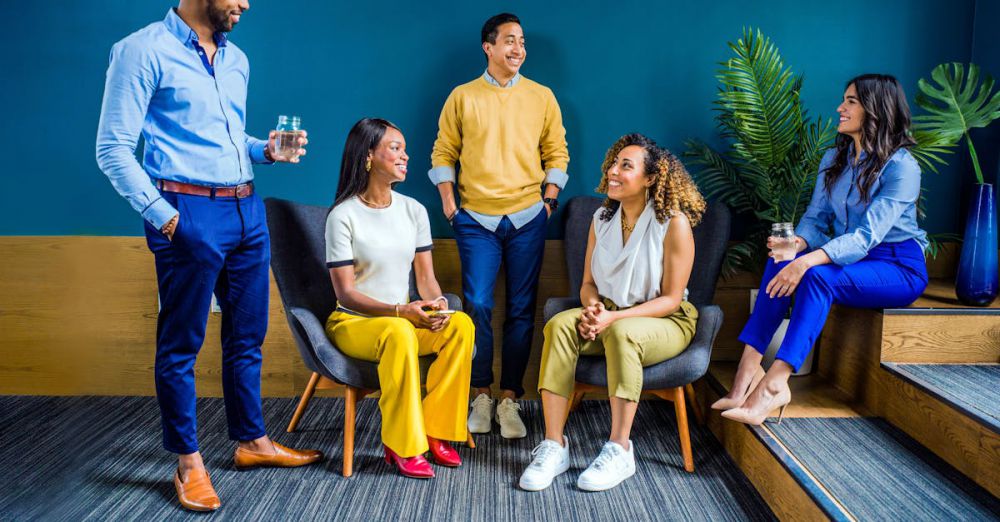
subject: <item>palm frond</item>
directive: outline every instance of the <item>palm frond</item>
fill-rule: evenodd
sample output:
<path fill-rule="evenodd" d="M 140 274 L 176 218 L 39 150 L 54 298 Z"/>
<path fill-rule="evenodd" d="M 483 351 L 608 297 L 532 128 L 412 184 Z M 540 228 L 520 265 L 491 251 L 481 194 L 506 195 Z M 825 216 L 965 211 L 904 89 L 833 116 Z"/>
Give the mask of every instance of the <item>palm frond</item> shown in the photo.
<path fill-rule="evenodd" d="M 721 122 L 735 141 L 746 146 L 736 149 L 736 154 L 745 154 L 747 159 L 752 159 L 766 168 L 780 164 L 795 144 L 802 119 L 802 112 L 798 89 L 802 84 L 784 64 L 776 46 L 758 30 L 745 29 L 743 36 L 737 42 L 728 44 L 733 55 L 716 75 L 722 85 L 716 107 L 724 114 Z"/>

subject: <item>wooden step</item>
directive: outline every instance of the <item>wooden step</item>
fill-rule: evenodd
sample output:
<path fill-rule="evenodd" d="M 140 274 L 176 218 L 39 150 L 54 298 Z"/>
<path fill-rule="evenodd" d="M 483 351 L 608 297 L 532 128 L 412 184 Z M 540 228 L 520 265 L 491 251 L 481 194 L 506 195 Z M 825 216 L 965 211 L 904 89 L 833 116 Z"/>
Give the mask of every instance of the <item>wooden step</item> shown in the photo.
<path fill-rule="evenodd" d="M 904 431 L 993 494 L 1000 497 L 1000 365 L 919 365 L 892 363 L 882 363 L 885 375 L 881 414 L 887 420 Z"/>
<path fill-rule="evenodd" d="M 793 401 L 786 410 L 782 424 L 777 426 L 773 418 L 760 427 L 748 426 L 724 419 L 712 410 L 707 417 L 709 427 L 762 495 L 779 518 L 796 520 L 805 519 L 852 520 L 913 518 L 914 513 L 925 513 L 917 519 L 955 519 L 963 517 L 1000 516 L 1000 503 L 988 492 L 964 476 L 962 470 L 956 469 L 883 420 L 872 417 L 863 403 L 856 402 L 818 375 L 791 378 Z M 725 393 L 731 383 L 735 365 L 715 362 L 702 383 L 704 406 Z M 859 440 L 868 442 L 851 449 L 852 453 L 832 455 L 838 451 L 829 434 L 843 434 L 845 452 Z M 863 483 L 880 489 L 858 494 L 858 485 Z M 890 498 L 871 492 L 892 491 Z M 906 468 L 906 476 L 900 476 L 902 463 Z M 908 486 L 900 488 L 900 480 Z"/>
<path fill-rule="evenodd" d="M 728 392 L 735 369 L 735 363 L 713 363 L 707 375 L 697 383 L 699 404 L 695 406 L 703 409 L 708 427 L 748 478 L 780 520 L 824 520 L 847 521 L 854 520 L 844 508 L 800 462 L 764 427 L 747 426 L 724 419 L 718 411 L 712 410 L 707 406 Z M 812 408 L 836 416 L 858 416 L 857 412 L 836 398 L 839 392 L 828 386 L 821 392 L 814 378 L 793 379 L 792 386 L 798 403 L 786 409 L 785 416 L 808 415 Z"/>
<path fill-rule="evenodd" d="M 938 279 L 931 281 L 923 296 L 908 307 L 884 310 L 882 325 L 881 361 L 905 363 L 1000 363 L 1000 299 L 986 307 L 969 307 L 961 304 L 955 297 L 953 281 Z"/>

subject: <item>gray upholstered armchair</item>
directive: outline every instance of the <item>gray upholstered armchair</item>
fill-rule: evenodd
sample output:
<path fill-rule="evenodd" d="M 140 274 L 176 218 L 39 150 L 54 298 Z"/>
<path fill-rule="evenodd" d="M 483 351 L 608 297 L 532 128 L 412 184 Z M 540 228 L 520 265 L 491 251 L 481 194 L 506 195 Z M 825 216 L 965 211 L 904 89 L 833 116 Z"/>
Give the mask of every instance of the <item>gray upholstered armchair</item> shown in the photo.
<path fill-rule="evenodd" d="M 294 431 L 315 390 L 345 386 L 345 400 L 343 474 L 346 478 L 352 474 L 353 461 L 355 416 L 357 401 L 380 388 L 376 363 L 348 357 L 332 344 L 325 334 L 325 321 L 337 303 L 329 273 L 325 263 L 325 225 L 328 208 L 301 204 L 269 197 L 265 202 L 268 226 L 271 234 L 271 266 L 281 297 L 289 327 L 306 367 L 313 372 L 288 427 L 289 432 Z M 462 304 L 458 297 L 452 294 L 446 294 L 450 309 L 461 310 Z M 421 368 L 425 372 L 432 357 L 421 357 Z M 411 271 L 411 295 L 415 295 L 414 279 Z M 467 443 L 474 447 L 471 435 Z"/>
<path fill-rule="evenodd" d="M 693 231 L 696 245 L 694 267 L 689 282 L 689 299 L 700 311 L 695 335 L 688 348 L 676 357 L 645 368 L 643 372 L 643 391 L 674 402 L 685 469 L 694 472 L 684 392 L 695 406 L 693 381 L 706 374 L 714 341 L 723 320 L 722 309 L 712 304 L 715 290 L 730 232 L 730 212 L 726 205 L 717 202 L 709 204 L 702 221 Z M 572 198 L 567 204 L 565 232 L 565 252 L 572 296 L 561 298 L 551 298 L 545 303 L 544 314 L 546 322 L 559 312 L 581 306 L 579 293 L 582 282 L 589 229 L 594 213 L 601 204 L 601 200 L 595 197 L 582 196 Z M 605 358 L 596 356 L 580 356 L 576 371 L 576 385 L 570 410 L 577 408 L 585 392 L 607 391 L 607 370 Z M 700 419 L 700 411 L 695 407 L 695 416 Z"/>

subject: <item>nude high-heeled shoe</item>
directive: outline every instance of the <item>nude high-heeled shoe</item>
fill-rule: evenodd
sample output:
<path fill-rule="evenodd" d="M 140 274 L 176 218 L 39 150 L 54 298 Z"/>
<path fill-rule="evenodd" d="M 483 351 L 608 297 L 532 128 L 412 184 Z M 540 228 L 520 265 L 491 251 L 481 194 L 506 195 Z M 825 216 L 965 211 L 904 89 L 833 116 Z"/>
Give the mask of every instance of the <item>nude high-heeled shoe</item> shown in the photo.
<path fill-rule="evenodd" d="M 723 397 L 716 401 L 711 405 L 711 409 L 716 410 L 727 410 L 736 408 L 742 405 L 750 394 L 764 378 L 765 372 L 762 367 L 758 365 L 750 383 L 740 397 L 733 399 Z"/>
<path fill-rule="evenodd" d="M 766 420 L 768 416 L 775 408 L 779 408 L 778 425 L 780 425 L 785 408 L 790 403 L 791 397 L 791 393 L 787 383 L 784 383 L 783 388 L 775 394 L 762 400 L 756 407 L 752 409 L 740 407 L 724 411 L 721 415 L 725 418 L 746 424 L 759 426 Z"/>

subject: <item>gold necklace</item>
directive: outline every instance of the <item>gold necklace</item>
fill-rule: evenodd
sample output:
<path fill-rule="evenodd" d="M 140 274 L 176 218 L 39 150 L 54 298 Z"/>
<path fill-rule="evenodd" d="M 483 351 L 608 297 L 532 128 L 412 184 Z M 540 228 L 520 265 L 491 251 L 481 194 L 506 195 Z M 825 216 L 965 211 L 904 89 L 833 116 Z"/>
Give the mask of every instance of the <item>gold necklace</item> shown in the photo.
<path fill-rule="evenodd" d="M 636 225 L 634 224 L 628 225 L 624 211 L 621 215 L 621 225 L 623 233 L 631 233 Z"/>
<path fill-rule="evenodd" d="M 391 196 L 389 202 L 383 205 L 378 205 L 371 202 L 366 199 L 363 195 L 359 194 L 358 197 L 363 203 L 371 208 L 376 209 L 382 209 L 387 208 L 391 205 L 392 201 Z"/>

